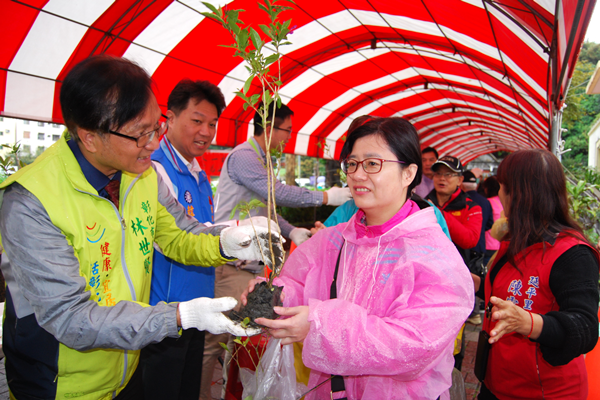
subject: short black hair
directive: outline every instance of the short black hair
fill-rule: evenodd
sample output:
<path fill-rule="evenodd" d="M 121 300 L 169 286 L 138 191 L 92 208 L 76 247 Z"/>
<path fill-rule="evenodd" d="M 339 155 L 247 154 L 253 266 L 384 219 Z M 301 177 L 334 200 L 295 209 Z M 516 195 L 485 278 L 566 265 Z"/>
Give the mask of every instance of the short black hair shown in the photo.
<path fill-rule="evenodd" d="M 274 122 L 274 126 L 278 126 L 287 118 L 295 114 L 287 105 L 282 103 L 280 107 L 275 109 Z M 256 111 L 254 118 L 254 136 L 261 136 L 264 131 L 262 124 L 262 118 L 260 114 Z M 273 104 L 270 104 L 268 108 L 267 122 L 270 123 L 273 119 Z"/>
<path fill-rule="evenodd" d="M 60 102 L 64 121 L 71 135 L 78 141 L 77 127 L 103 135 L 110 130 L 117 131 L 126 124 L 140 115 L 147 106 L 152 95 L 152 82 L 150 76 L 138 65 L 126 59 L 107 55 L 96 55 L 88 58 L 75 65 L 64 79 L 60 92 Z"/>
<path fill-rule="evenodd" d="M 423 154 L 427 153 L 432 152 L 435 154 L 436 160 L 439 158 L 439 154 L 438 154 L 437 150 L 432 147 L 426 147 L 425 149 L 421 150 L 422 155 Z"/>
<path fill-rule="evenodd" d="M 486 199 L 487 198 L 489 198 L 497 196 L 500 189 L 500 185 L 497 180 L 496 176 L 489 176 L 482 184 Z"/>
<path fill-rule="evenodd" d="M 378 135 L 384 140 L 399 161 L 405 162 L 404 166 L 412 164 L 417 165 L 418 169 L 413 181 L 409 186 L 407 193 L 407 198 L 410 198 L 413 189 L 420 184 L 423 172 L 421 154 L 418 134 L 412 124 L 406 120 L 398 117 L 386 118 L 382 118 L 367 116 L 357 117 L 351 124 L 346 139 L 340 155 L 340 161 L 345 160 L 350 154 L 356 141 L 361 138 L 372 135 Z"/>
<path fill-rule="evenodd" d="M 212 104 L 216 107 L 219 118 L 226 106 L 224 97 L 219 87 L 209 81 L 203 80 L 193 81 L 189 79 L 182 79 L 175 87 L 169 95 L 168 100 L 167 107 L 177 115 L 188 107 L 190 99 L 193 99 L 198 102 L 205 100 Z"/>

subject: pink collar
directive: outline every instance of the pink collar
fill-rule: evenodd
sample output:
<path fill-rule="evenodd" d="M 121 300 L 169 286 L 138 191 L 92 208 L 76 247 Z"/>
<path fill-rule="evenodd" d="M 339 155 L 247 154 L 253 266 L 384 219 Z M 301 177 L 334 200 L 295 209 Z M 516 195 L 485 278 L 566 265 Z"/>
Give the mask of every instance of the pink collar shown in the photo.
<path fill-rule="evenodd" d="M 363 210 L 359 209 L 355 218 L 355 227 L 357 235 L 357 238 L 361 238 L 365 236 L 369 238 L 380 236 L 387 232 L 409 216 L 421 210 L 414 201 L 408 199 L 398 212 L 389 220 L 382 225 L 374 226 L 366 226 L 365 221 L 365 215 Z"/>

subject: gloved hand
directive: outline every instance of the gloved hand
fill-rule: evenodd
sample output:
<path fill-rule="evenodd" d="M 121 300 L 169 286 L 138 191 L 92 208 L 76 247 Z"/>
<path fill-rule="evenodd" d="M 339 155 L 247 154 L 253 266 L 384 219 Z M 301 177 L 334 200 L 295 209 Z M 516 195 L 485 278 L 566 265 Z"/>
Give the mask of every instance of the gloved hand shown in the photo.
<path fill-rule="evenodd" d="M 250 226 L 254 225 L 255 227 L 258 226 L 267 228 L 269 226 L 267 225 L 270 221 L 271 230 L 275 232 L 281 232 L 275 220 L 270 220 L 266 217 L 262 216 L 257 216 L 248 218 L 238 221 L 237 226 L 244 226 L 248 225 Z"/>
<path fill-rule="evenodd" d="M 262 330 L 259 328 L 244 328 L 238 323 L 232 321 L 221 312 L 232 310 L 237 304 L 237 300 L 232 297 L 210 298 L 202 297 L 179 303 L 178 309 L 181 325 L 183 329 L 195 328 L 201 331 L 207 331 L 215 335 L 227 332 L 236 336 L 251 336 L 259 334 Z"/>
<path fill-rule="evenodd" d="M 291 231 L 289 236 L 296 246 L 298 246 L 302 243 L 307 240 L 312 236 L 311 232 L 307 229 L 303 228 L 297 228 L 299 227 L 295 228 Z"/>
<path fill-rule="evenodd" d="M 229 257 L 234 257 L 243 260 L 262 260 L 272 269 L 273 269 L 273 264 L 269 247 L 268 232 L 267 228 L 258 226 L 253 227 L 249 225 L 233 227 L 223 229 L 220 234 L 220 242 L 223 252 Z M 276 232 L 272 231 L 271 235 L 275 262 L 275 267 L 282 266 L 284 251 L 281 244 L 286 241 Z M 261 255 L 261 249 L 266 259 L 267 260 L 263 260 Z"/>
<path fill-rule="evenodd" d="M 326 191 L 328 199 L 326 205 L 339 206 L 343 204 L 352 198 L 350 190 L 347 186 L 346 188 L 333 187 Z"/>

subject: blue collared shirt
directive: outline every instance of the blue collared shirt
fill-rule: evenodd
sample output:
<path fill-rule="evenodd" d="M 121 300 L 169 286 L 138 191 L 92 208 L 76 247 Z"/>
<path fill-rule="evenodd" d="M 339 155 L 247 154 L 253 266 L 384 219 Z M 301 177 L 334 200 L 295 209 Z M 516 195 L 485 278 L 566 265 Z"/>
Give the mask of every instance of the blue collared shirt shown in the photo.
<path fill-rule="evenodd" d="M 68 144 L 81 168 L 84 175 L 87 180 L 98 193 L 100 196 L 108 199 L 108 194 L 104 187 L 112 180 L 116 180 L 120 181 L 122 172 L 121 171 L 117 171 L 112 178 L 109 178 L 92 165 L 84 156 L 76 141 L 73 139 L 69 139 Z"/>

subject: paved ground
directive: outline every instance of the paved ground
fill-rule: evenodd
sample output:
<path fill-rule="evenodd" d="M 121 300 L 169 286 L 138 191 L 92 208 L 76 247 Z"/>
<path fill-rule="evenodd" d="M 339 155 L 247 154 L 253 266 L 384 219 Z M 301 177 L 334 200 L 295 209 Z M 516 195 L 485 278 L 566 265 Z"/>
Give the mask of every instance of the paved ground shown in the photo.
<path fill-rule="evenodd" d="M 3 358 L 0 362 L 0 400 L 7 400 L 9 399 L 8 388 L 6 381 L 6 380 L 4 360 Z M 1 353 L 1 348 L 0 351 Z"/>
<path fill-rule="evenodd" d="M 481 325 L 473 325 L 467 322 L 465 329 L 466 348 L 462 368 L 462 373 L 465 383 L 466 396 L 467 400 L 476 399 L 477 394 L 479 393 L 480 383 L 473 373 L 476 352 L 479 333 L 481 329 Z"/>

